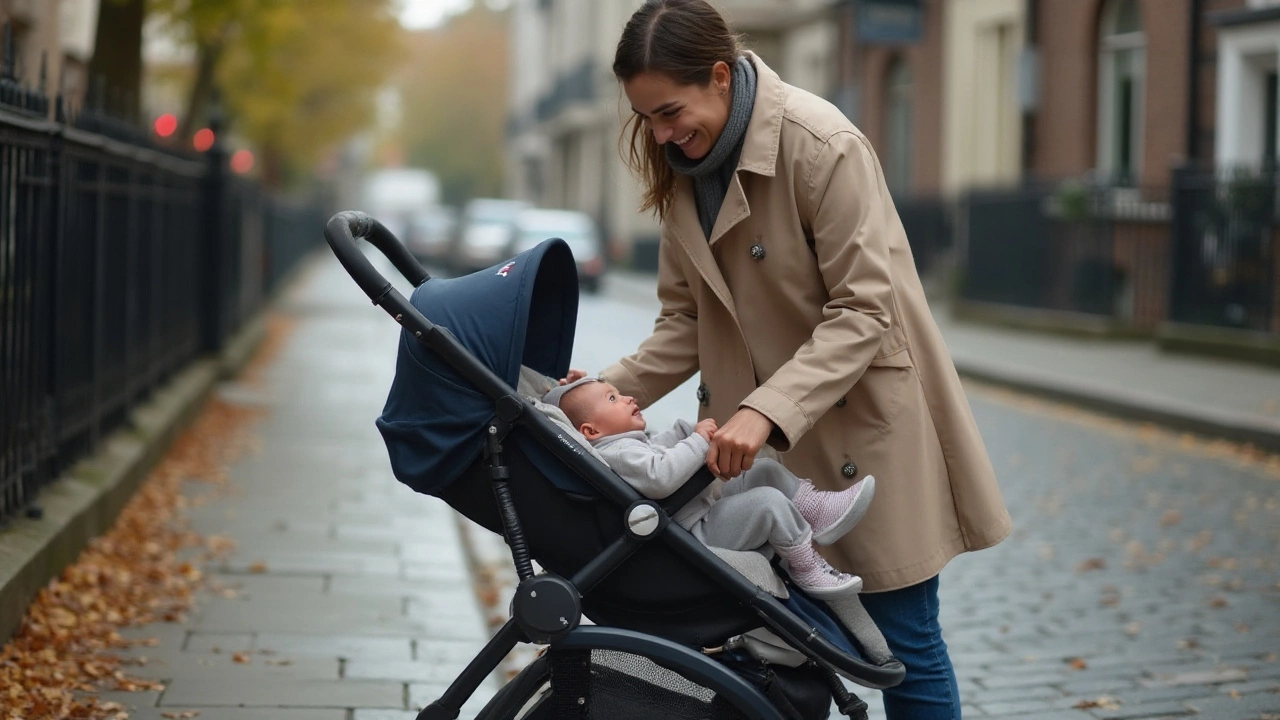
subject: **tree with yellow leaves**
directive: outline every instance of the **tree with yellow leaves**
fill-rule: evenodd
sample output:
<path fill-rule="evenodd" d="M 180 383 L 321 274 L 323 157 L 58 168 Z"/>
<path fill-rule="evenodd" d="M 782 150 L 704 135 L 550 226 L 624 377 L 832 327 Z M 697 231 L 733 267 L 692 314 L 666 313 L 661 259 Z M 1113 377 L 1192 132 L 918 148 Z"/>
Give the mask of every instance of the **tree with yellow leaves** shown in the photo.
<path fill-rule="evenodd" d="M 373 115 L 375 94 L 403 57 L 403 32 L 396 19 L 394 0 L 148 0 L 148 12 L 160 19 L 163 30 L 196 49 L 186 108 L 181 119 L 179 137 L 186 138 L 207 119 L 217 87 L 232 130 L 255 146 L 263 162 L 263 176 L 268 185 L 277 185 L 314 166 L 324 153 L 369 123 Z"/>

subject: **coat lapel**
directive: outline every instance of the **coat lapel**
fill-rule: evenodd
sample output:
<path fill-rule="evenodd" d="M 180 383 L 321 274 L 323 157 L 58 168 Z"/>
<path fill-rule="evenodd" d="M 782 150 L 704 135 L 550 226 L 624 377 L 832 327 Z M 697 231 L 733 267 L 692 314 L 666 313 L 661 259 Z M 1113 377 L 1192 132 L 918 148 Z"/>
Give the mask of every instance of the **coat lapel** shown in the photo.
<path fill-rule="evenodd" d="M 711 251 L 709 244 L 703 236 L 698 218 L 690 179 L 681 177 L 678 182 L 691 186 L 682 188 L 676 193 L 672 221 L 668 225 L 669 232 L 688 256 L 703 279 L 726 308 L 737 324 L 736 309 L 728 287 Z"/>
<path fill-rule="evenodd" d="M 711 248 L 735 226 L 749 217 L 751 213 L 740 179 L 739 172 L 734 172 L 728 187 L 709 240 L 707 244 Z"/>

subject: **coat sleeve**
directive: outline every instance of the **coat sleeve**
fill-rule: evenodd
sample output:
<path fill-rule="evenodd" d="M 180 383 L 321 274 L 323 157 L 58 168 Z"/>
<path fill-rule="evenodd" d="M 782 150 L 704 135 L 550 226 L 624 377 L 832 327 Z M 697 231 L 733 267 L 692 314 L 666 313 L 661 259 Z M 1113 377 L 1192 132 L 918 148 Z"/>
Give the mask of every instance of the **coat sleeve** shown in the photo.
<path fill-rule="evenodd" d="M 671 448 L 660 448 L 648 443 L 633 439 L 620 440 L 599 448 L 601 454 L 612 469 L 647 498 L 654 499 L 666 498 L 686 483 L 705 463 L 710 444 L 696 433 L 676 443 Z"/>
<path fill-rule="evenodd" d="M 664 431 L 657 433 L 650 437 L 650 444 L 665 448 L 669 448 L 673 446 L 677 443 L 693 435 L 695 427 L 692 423 L 684 419 L 678 419 L 672 427 Z"/>
<path fill-rule="evenodd" d="M 893 320 L 888 235 L 891 209 L 884 180 L 874 153 L 863 138 L 851 131 L 835 133 L 802 168 L 795 180 L 798 210 L 812 238 L 814 252 L 828 297 L 823 309 L 823 318 L 810 337 L 789 360 L 741 403 L 769 417 L 779 429 L 770 440 L 780 450 L 789 450 L 844 393 L 857 382 L 879 350 L 884 335 Z"/>
<path fill-rule="evenodd" d="M 600 374 L 623 394 L 635 397 L 641 408 L 646 408 L 676 388 L 698 370 L 697 304 L 671 242 L 664 238 L 659 249 L 658 293 L 661 309 L 650 336 L 643 341 L 637 351 L 603 370 Z"/>

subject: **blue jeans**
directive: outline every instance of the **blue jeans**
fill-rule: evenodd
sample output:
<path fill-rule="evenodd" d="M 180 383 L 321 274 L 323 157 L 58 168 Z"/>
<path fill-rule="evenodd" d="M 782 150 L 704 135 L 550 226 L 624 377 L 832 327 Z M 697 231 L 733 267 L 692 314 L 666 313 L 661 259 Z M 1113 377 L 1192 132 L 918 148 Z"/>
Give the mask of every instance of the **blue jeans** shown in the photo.
<path fill-rule="evenodd" d="M 939 623 L 938 576 L 918 584 L 890 592 L 862 594 L 860 600 L 883 634 L 891 651 L 907 667 L 906 677 L 899 686 L 882 691 L 888 720 L 960 720 L 961 715 L 958 685 Z"/>

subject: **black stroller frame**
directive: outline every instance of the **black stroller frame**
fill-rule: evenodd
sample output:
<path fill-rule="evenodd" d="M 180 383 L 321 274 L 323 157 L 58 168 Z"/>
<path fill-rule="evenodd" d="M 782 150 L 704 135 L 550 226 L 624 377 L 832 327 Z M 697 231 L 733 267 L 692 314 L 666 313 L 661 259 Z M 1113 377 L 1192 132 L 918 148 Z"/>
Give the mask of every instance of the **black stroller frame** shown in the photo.
<path fill-rule="evenodd" d="M 450 720 L 519 642 L 547 644 L 550 650 L 495 695 L 480 713 L 481 718 L 511 718 L 551 672 L 554 654 L 604 649 L 638 655 L 710 689 L 745 717 L 755 720 L 786 720 L 784 715 L 761 689 L 710 655 L 673 640 L 628 629 L 579 624 L 584 596 L 649 542 L 664 542 L 756 615 L 762 624 L 802 653 L 827 683 L 838 708 L 851 717 L 865 717 L 866 705 L 842 685 L 833 668 L 869 687 L 886 688 L 900 683 L 906 670 L 896 658 L 877 665 L 844 652 L 766 591 L 762 590 L 702 545 L 694 536 L 671 522 L 671 515 L 715 479 L 705 468 L 673 495 L 660 502 L 648 499 L 585 452 L 579 444 L 464 347 L 447 329 L 431 322 L 382 276 L 354 243 L 362 237 L 380 251 L 415 288 L 431 279 L 426 270 L 383 225 L 362 212 L 344 211 L 330 218 L 324 236 L 338 259 L 366 295 L 414 337 L 439 356 L 494 402 L 494 418 L 488 423 L 484 458 L 505 539 L 511 550 L 519 581 L 512 603 L 512 615 L 440 697 L 419 712 L 418 720 Z M 567 580 L 550 573 L 536 574 L 509 485 L 510 473 L 502 445 L 509 432 L 518 425 L 622 511 L 624 532 Z M 573 698 L 580 707 L 586 698 Z"/>

